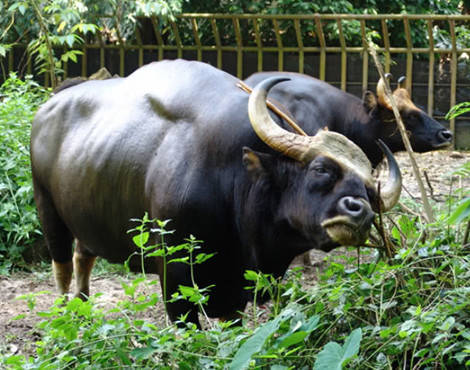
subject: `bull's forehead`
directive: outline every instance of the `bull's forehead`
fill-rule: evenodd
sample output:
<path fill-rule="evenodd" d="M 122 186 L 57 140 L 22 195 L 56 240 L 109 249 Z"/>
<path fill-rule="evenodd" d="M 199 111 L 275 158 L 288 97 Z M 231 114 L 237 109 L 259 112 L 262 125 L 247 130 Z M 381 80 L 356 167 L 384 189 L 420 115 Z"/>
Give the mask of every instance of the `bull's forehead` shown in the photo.
<path fill-rule="evenodd" d="M 401 110 L 406 108 L 410 109 L 419 110 L 416 106 L 412 101 L 409 95 L 407 90 L 403 88 L 397 88 L 393 93 L 395 99 L 400 109 Z"/>
<path fill-rule="evenodd" d="M 344 174 L 345 173 L 350 172 L 358 176 L 364 183 L 366 187 L 373 188 L 374 186 L 374 182 L 371 174 L 372 170 L 369 161 L 367 166 L 358 165 L 358 163 L 350 161 L 347 156 L 341 156 L 336 153 L 334 156 L 330 153 L 326 154 L 326 152 L 324 155 L 329 158 L 336 162 L 340 167 Z"/>
<path fill-rule="evenodd" d="M 312 137 L 309 153 L 305 154 L 309 161 L 320 155 L 330 158 L 334 161 L 346 172 L 350 171 L 356 174 L 365 184 L 367 186 L 373 187 L 374 182 L 372 176 L 372 167 L 370 162 L 364 152 L 354 143 L 342 135 L 335 132 L 327 131 L 322 130 Z"/>

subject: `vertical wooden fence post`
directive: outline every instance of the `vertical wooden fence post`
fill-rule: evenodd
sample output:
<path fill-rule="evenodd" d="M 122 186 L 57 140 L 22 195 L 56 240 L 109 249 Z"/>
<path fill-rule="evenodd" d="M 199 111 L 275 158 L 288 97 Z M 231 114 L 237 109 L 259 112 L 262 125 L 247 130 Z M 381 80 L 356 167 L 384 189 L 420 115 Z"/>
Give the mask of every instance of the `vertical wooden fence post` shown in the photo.
<path fill-rule="evenodd" d="M 315 22 L 317 36 L 319 40 L 320 46 L 320 57 L 319 70 L 319 79 L 324 81 L 326 76 L 326 44 L 324 36 L 322 27 L 322 23 L 319 15 L 315 14 L 314 18 Z"/>

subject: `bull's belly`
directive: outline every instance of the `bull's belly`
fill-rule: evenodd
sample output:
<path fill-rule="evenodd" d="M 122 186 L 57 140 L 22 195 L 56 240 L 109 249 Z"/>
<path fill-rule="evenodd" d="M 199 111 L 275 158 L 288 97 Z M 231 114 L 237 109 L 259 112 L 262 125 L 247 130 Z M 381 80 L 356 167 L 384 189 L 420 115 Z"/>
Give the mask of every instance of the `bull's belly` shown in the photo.
<path fill-rule="evenodd" d="M 90 212 L 81 212 L 80 214 L 76 213 L 65 219 L 65 222 L 76 240 L 82 248 L 92 255 L 103 258 L 112 263 L 123 264 L 132 254 L 132 265 L 135 267 L 140 260 L 140 255 L 136 259 L 139 249 L 133 242 L 132 237 L 137 234 L 127 232 L 138 225 L 138 223 L 129 221 L 132 217 L 128 216 L 117 218 L 110 215 L 102 215 L 97 212 L 93 214 Z"/>

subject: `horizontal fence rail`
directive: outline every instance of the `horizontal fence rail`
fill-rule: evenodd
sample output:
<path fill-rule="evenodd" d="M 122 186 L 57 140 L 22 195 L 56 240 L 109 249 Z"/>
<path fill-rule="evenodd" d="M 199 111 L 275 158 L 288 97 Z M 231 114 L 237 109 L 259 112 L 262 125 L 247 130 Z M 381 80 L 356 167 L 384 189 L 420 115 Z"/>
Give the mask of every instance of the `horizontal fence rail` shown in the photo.
<path fill-rule="evenodd" d="M 142 26 L 137 29 L 134 42 L 111 43 L 100 36 L 83 45 L 79 70 L 66 67 L 65 74 L 87 76 L 103 66 L 124 77 L 138 67 L 152 60 L 183 58 L 208 62 L 243 79 L 253 72 L 267 70 L 292 71 L 309 74 L 336 85 L 346 91 L 355 88 L 356 96 L 375 85 L 378 76 L 368 54 L 366 39 L 370 35 L 378 46 L 378 50 L 383 56 L 383 61 L 386 72 L 397 70 L 407 76 L 406 87 L 412 94 L 418 87 L 426 98 L 418 103 L 427 107 L 427 112 L 439 118 L 451 107 L 461 101 L 470 100 L 470 68 L 459 73 L 458 58 L 470 55 L 470 45 L 468 39 L 459 40 L 459 32 L 470 22 L 470 15 L 417 15 L 405 14 L 367 15 L 345 14 L 265 15 L 251 14 L 180 14 L 173 21 L 163 24 L 156 17 L 140 19 Z M 436 88 L 445 89 L 445 106 L 436 108 Z M 467 135 L 470 148 L 470 122 L 464 121 L 464 129 L 457 133 L 463 137 Z M 12 51 L 8 57 L 9 70 L 16 69 Z M 337 70 L 332 79 L 328 71 L 331 67 L 333 59 Z M 454 119 L 448 123 L 452 132 L 456 134 L 456 124 Z M 27 71 L 33 71 L 31 59 L 27 57 Z M 425 78 L 421 69 L 427 70 Z"/>

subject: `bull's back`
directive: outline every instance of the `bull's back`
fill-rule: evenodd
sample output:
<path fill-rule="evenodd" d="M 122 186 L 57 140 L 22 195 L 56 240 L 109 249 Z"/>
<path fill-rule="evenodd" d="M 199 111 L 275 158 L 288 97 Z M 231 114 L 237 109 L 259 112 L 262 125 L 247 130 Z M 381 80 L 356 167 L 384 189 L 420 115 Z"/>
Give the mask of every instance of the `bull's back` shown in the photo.
<path fill-rule="evenodd" d="M 270 92 L 269 97 L 274 100 L 280 101 L 285 108 L 293 115 L 296 121 L 305 131 L 308 135 L 313 135 L 320 129 L 327 126 L 331 129 L 342 133 L 346 132 L 348 123 L 354 120 L 363 121 L 367 119 L 362 103 L 360 99 L 333 86 L 323 81 L 304 74 L 289 72 L 260 72 L 252 75 L 244 81 L 252 87 L 267 78 L 281 75 L 285 75 L 292 80 L 277 84 Z"/>
<path fill-rule="evenodd" d="M 235 80 L 222 72 L 201 64 L 178 61 L 155 63 L 140 69 L 126 79 L 85 82 L 60 92 L 40 109 L 33 124 L 31 146 L 33 177 L 38 188 L 49 196 L 70 231 L 96 254 L 117 262 L 127 257 L 131 244 L 125 231 L 131 228 L 130 218 L 143 217 L 145 211 L 151 212 L 151 216 L 163 219 L 176 217 L 186 200 L 200 168 L 205 168 L 205 151 L 210 140 L 215 140 L 214 135 L 226 136 L 222 129 L 216 127 L 219 123 L 217 110 L 224 109 L 230 98 L 221 92 L 234 88 Z M 210 176 L 196 180 L 211 182 Z"/>

